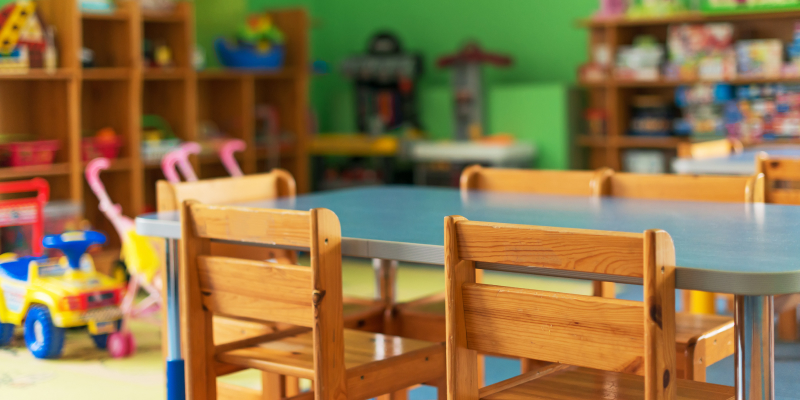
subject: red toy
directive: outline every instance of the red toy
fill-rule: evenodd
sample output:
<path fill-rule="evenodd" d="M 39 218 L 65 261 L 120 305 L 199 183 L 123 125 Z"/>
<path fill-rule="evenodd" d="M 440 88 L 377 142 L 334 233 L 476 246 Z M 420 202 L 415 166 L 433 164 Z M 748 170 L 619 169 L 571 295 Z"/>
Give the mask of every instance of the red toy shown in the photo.
<path fill-rule="evenodd" d="M 43 256 L 43 250 L 44 224 L 43 209 L 49 198 L 49 183 L 40 177 L 25 181 L 17 181 L 0 183 L 0 194 L 34 192 L 38 192 L 35 197 L 6 200 L 0 201 L 0 228 L 25 225 L 32 225 L 33 236 L 31 244 L 31 249 L 34 256 Z"/>

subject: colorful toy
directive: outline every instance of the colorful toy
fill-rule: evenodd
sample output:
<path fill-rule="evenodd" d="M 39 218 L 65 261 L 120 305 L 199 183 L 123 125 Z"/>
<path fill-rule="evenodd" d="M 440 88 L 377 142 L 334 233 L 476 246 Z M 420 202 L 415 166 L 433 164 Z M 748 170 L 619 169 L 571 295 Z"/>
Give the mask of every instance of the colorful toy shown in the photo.
<path fill-rule="evenodd" d="M 800 85 L 790 85 L 778 84 L 776 85 L 759 85 L 741 86 L 736 89 L 736 99 L 727 104 L 724 117 L 726 129 L 729 136 L 745 142 L 750 142 L 780 138 L 800 138 Z"/>
<path fill-rule="evenodd" d="M 55 155 L 60 146 L 59 140 L 39 140 L 37 141 L 27 141 L 11 142 L 0 145 L 0 164 L 5 166 L 16 167 L 42 165 L 48 165 L 54 163 Z"/>
<path fill-rule="evenodd" d="M 735 52 L 733 46 L 733 25 L 728 23 L 712 23 L 708 24 L 685 24 L 668 27 L 668 35 L 669 63 L 667 76 L 671 79 L 721 79 L 731 79 L 736 77 L 736 67 Z"/>
<path fill-rule="evenodd" d="M 453 85 L 456 128 L 455 136 L 456 140 L 475 140 L 483 136 L 485 131 L 484 120 L 482 69 L 482 64 L 489 64 L 501 67 L 511 66 L 512 59 L 504 55 L 489 53 L 480 48 L 478 44 L 473 42 L 468 44 L 457 53 L 452 55 L 440 58 L 437 63 L 440 68 L 453 68 Z"/>
<path fill-rule="evenodd" d="M 113 128 L 107 127 L 101 129 L 92 137 L 86 137 L 82 139 L 82 155 L 83 161 L 88 161 L 95 158 L 102 157 L 113 159 L 117 158 L 123 143 L 121 137 L 117 134 Z"/>
<path fill-rule="evenodd" d="M 655 38 L 648 36 L 639 36 L 634 39 L 632 46 L 620 46 L 617 55 L 617 63 L 615 71 L 617 78 L 624 80 L 656 80 L 660 78 L 661 74 L 660 69 L 664 56 L 664 46 L 656 42 Z"/>
<path fill-rule="evenodd" d="M 676 89 L 675 100 L 676 105 L 681 109 L 682 117 L 675 120 L 674 129 L 676 135 L 689 135 L 699 138 L 709 139 L 713 137 L 724 136 L 726 132 L 724 118 L 725 109 L 727 105 L 733 98 L 733 87 L 726 84 L 701 84 L 692 86 L 681 86 Z"/>
<path fill-rule="evenodd" d="M 610 18 L 622 16 L 626 13 L 628 6 L 628 0 L 600 0 L 600 8 L 593 18 Z"/>
<path fill-rule="evenodd" d="M 235 45 L 228 42 L 223 38 L 218 38 L 215 42 L 215 49 L 220 62 L 227 67 L 240 68 L 277 69 L 283 67 L 285 52 L 283 32 L 273 22 L 268 13 L 250 15 L 246 22 L 239 30 L 236 37 L 237 41 Z"/>
<path fill-rule="evenodd" d="M 682 0 L 633 0 L 627 10 L 627 15 L 631 18 L 641 18 L 656 17 L 670 15 L 685 11 L 686 9 Z"/>
<path fill-rule="evenodd" d="M 158 274 L 160 263 L 155 245 L 146 238 L 138 235 L 135 231 L 134 221 L 130 218 L 122 215 L 121 205 L 112 203 L 99 176 L 100 172 L 110 167 L 110 161 L 105 158 L 98 158 L 89 162 L 86 168 L 85 174 L 88 184 L 99 200 L 99 210 L 104 213 L 116 230 L 122 243 L 121 258 L 130 276 L 126 294 L 121 304 L 122 314 L 122 322 L 118 331 L 109 336 L 108 348 L 112 357 L 125 357 L 135 352 L 135 341 L 128 327 L 128 319 L 155 311 L 162 304 L 161 289 L 162 282 Z M 140 288 L 147 292 L 147 297 L 135 305 L 134 302 Z"/>
<path fill-rule="evenodd" d="M 164 119 L 157 115 L 150 114 L 142 116 L 141 125 L 143 130 L 142 135 L 143 136 L 141 154 L 142 160 L 146 163 L 158 163 L 162 159 L 164 155 L 180 146 L 180 140 L 175 135 L 170 126 Z"/>
<path fill-rule="evenodd" d="M 760 77 L 773 78 L 780 77 L 782 73 L 783 63 L 783 43 L 777 39 L 767 39 L 763 40 L 753 40 L 739 41 L 736 45 L 737 64 L 739 74 L 746 77 Z"/>
<path fill-rule="evenodd" d="M 423 63 L 421 54 L 404 52 L 400 39 L 394 34 L 387 32 L 380 32 L 371 37 L 366 54 L 349 57 L 342 63 L 341 68 L 344 75 L 353 81 L 355 86 L 357 129 L 376 137 L 388 131 L 409 127 L 417 129 L 421 128 L 418 117 L 416 98 L 417 82 L 422 72 Z"/>
<path fill-rule="evenodd" d="M 25 0 L 20 0 L 7 5 L 0 10 L 0 73 L 24 73 L 30 68 L 46 68 L 51 69 L 55 68 L 56 59 L 55 42 L 52 29 L 46 29 L 36 10 L 36 5 L 33 1 Z"/>
<path fill-rule="evenodd" d="M 76 231 L 42 237 L 43 227 L 43 208 L 49 196 L 49 185 L 41 177 L 28 181 L 0 183 L 0 193 L 18 193 L 36 191 L 37 197 L 2 201 L 0 205 L 0 222 L 1 226 L 33 225 L 34 256 L 20 257 L 12 253 L 0 254 L 0 347 L 9 344 L 12 339 L 15 326 L 24 326 L 24 336 L 27 347 L 36 358 L 59 358 L 63 347 L 65 328 L 86 327 L 98 348 L 103 349 L 107 347 L 109 338 L 117 329 L 122 314 L 118 306 L 124 292 L 124 286 L 117 281 L 96 272 L 92 258 L 85 252 L 90 246 L 104 243 L 106 239 L 102 233 L 91 231 Z M 62 250 L 64 257 L 50 259 L 41 256 L 44 247 Z"/>

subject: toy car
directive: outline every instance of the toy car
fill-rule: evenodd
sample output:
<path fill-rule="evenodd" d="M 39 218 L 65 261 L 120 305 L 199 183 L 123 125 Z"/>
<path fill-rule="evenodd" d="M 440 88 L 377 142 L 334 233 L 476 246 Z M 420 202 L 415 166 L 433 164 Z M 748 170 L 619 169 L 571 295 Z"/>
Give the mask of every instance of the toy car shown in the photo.
<path fill-rule="evenodd" d="M 107 240 L 102 233 L 91 231 L 78 231 L 46 236 L 42 241 L 44 247 L 58 249 L 65 253 L 63 257 L 49 259 L 45 257 L 19 257 L 12 253 L 0 255 L 0 346 L 7 345 L 12 339 L 14 327 L 24 325 L 24 336 L 27 347 L 35 357 L 49 359 L 61 356 L 66 328 L 86 327 L 96 346 L 101 349 L 106 348 L 109 335 L 117 331 L 122 314 L 119 305 L 124 295 L 124 283 L 96 272 L 92 258 L 85 252 L 92 244 L 103 244 Z"/>

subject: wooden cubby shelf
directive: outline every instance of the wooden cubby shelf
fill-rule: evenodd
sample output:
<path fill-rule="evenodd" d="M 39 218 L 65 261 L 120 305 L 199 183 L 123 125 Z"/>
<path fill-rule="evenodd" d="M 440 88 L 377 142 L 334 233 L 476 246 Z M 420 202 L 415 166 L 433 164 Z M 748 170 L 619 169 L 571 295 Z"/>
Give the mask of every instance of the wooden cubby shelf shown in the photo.
<path fill-rule="evenodd" d="M 113 253 L 120 244 L 109 221 L 97 208 L 97 199 L 85 182 L 84 171 L 87 164 L 82 157 L 82 139 L 104 128 L 113 128 L 122 143 L 119 156 L 101 176 L 111 199 L 121 205 L 125 215 L 134 216 L 155 208 L 155 182 L 163 177 L 159 162 L 145 161 L 141 153 L 142 132 L 141 119 L 144 114 L 155 114 L 165 120 L 180 140 L 199 141 L 198 122 L 211 121 L 230 137 L 245 140 L 248 148 L 236 156 L 246 174 L 264 171 L 256 139 L 259 128 L 255 113 L 256 105 L 267 103 L 276 108 L 282 131 L 295 133 L 297 140 L 289 153 L 282 154 L 276 166 L 287 169 L 296 177 L 299 190 L 307 190 L 308 160 L 306 151 L 308 96 L 308 15 L 301 9 L 275 11 L 272 19 L 286 34 L 286 67 L 277 71 L 256 71 L 212 70 L 195 72 L 191 63 L 194 46 L 194 15 L 191 2 L 181 1 L 168 13 L 142 12 L 137 0 L 118 0 L 116 11 L 106 14 L 80 13 L 77 0 L 36 0 L 43 19 L 55 27 L 59 49 L 59 68 L 54 71 L 32 70 L 24 74 L 0 75 L 0 132 L 29 134 L 41 140 L 56 139 L 60 145 L 54 164 L 32 167 L 0 168 L 0 181 L 44 177 L 50 182 L 52 200 L 70 199 L 83 205 L 84 215 L 95 228 L 109 233 L 109 248 Z M 169 68 L 147 68 L 142 57 L 143 43 L 145 39 L 168 46 L 172 49 L 174 66 Z M 227 175 L 216 154 L 192 158 L 193 166 L 201 178 Z M 95 53 L 95 66 L 82 69 L 79 53 L 84 46 Z"/>
<path fill-rule="evenodd" d="M 684 85 L 723 83 L 735 85 L 782 83 L 792 84 L 800 83 L 800 77 L 740 77 L 724 80 L 670 80 L 663 77 L 657 80 L 623 80 L 614 77 L 614 71 L 609 71 L 610 78 L 602 81 L 580 81 L 579 85 L 587 91 L 587 108 L 602 110 L 605 117 L 605 136 L 589 136 L 585 131 L 575 137 L 574 145 L 585 157 L 584 167 L 592 168 L 607 167 L 622 170 L 626 151 L 630 149 L 654 149 L 663 151 L 668 159 L 677 154 L 677 147 L 682 143 L 693 140 L 703 140 L 698 138 L 673 136 L 661 137 L 629 136 L 632 113 L 632 104 L 638 95 L 655 95 L 665 99 L 673 99 L 675 88 Z M 739 13 L 725 13 L 703 14 L 695 12 L 678 14 L 665 17 L 632 19 L 626 18 L 602 19 L 587 19 L 577 22 L 587 29 L 589 35 L 590 57 L 597 46 L 605 45 L 611 60 L 615 60 L 620 47 L 632 44 L 636 37 L 642 35 L 652 36 L 660 43 L 666 43 L 669 24 L 727 22 L 733 24 L 733 40 L 754 39 L 777 39 L 790 44 L 794 38 L 795 25 L 800 16 L 800 9 Z"/>

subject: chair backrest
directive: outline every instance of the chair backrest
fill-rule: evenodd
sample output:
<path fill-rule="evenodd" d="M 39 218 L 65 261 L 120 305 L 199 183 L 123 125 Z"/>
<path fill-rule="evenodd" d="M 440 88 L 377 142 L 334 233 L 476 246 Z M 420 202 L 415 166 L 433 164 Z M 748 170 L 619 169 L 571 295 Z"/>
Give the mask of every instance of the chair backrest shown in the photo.
<path fill-rule="evenodd" d="M 273 199 L 280 197 L 292 197 L 296 195 L 296 187 L 295 180 L 289 172 L 281 169 L 275 169 L 267 173 L 250 175 L 239 177 L 231 177 L 201 180 L 190 182 L 171 183 L 161 180 L 157 182 L 157 205 L 158 211 L 171 211 L 178 210 L 183 201 L 193 199 L 206 203 L 221 204 Z"/>
<path fill-rule="evenodd" d="M 557 194 L 572 195 L 599 196 L 605 191 L 604 184 L 607 178 L 613 171 L 607 168 L 600 169 L 593 171 L 568 171 L 486 168 L 479 165 L 474 165 L 466 168 L 461 174 L 460 183 L 461 190 L 480 190 L 525 193 Z"/>
<path fill-rule="evenodd" d="M 289 172 L 281 169 L 275 169 L 268 173 L 258 174 L 239 177 L 231 177 L 201 180 L 197 181 L 173 183 L 161 180 L 157 182 L 157 201 L 158 211 L 177 211 L 183 202 L 191 199 L 210 204 L 225 204 L 274 199 L 280 197 L 293 197 L 297 194 L 295 180 Z M 217 254 L 224 254 L 229 255 L 238 254 L 254 260 L 278 259 L 282 261 L 296 262 L 296 253 L 292 252 L 260 247 L 244 246 L 228 243 L 213 243 L 212 247 Z"/>
<path fill-rule="evenodd" d="M 226 351 L 235 348 L 236 342 L 214 346 L 211 318 L 216 315 L 247 320 L 285 323 L 313 329 L 314 342 L 315 393 L 318 399 L 340 398 L 345 390 L 345 374 L 343 338 L 341 254 L 341 229 L 337 216 L 328 209 L 313 209 L 307 212 L 206 205 L 190 200 L 185 202 L 181 210 L 182 231 L 180 281 L 180 294 L 188 332 L 187 339 L 188 399 L 216 398 L 216 366 L 215 355 L 223 346 Z M 245 245 L 265 245 L 305 249 L 310 251 L 311 267 L 286 265 L 215 255 L 208 244 L 215 240 L 233 241 Z M 241 347 L 253 346 L 246 338 Z"/>
<path fill-rule="evenodd" d="M 769 203 L 800 205 L 800 158 L 783 158 L 771 157 L 766 153 L 758 153 L 756 161 L 756 169 L 758 173 L 763 173 L 765 180 L 765 200 Z"/>
<path fill-rule="evenodd" d="M 683 175 L 669 174 L 651 174 L 615 173 L 609 177 L 608 194 L 615 197 L 650 199 L 700 201 L 729 202 L 764 202 L 764 181 L 762 175 L 746 176 Z"/>
<path fill-rule="evenodd" d="M 455 216 L 445 218 L 445 249 L 448 356 L 447 365 L 449 398 L 478 399 L 477 353 L 498 354 L 620 372 L 644 374 L 647 399 L 674 399 L 676 394 L 675 369 L 674 247 L 669 233 L 652 229 L 641 234 L 474 222 Z M 644 281 L 644 303 L 632 301 L 556 293 L 475 283 L 475 268 L 490 268 L 495 264 L 513 265 L 518 273 L 534 267 L 640 278 Z"/>
<path fill-rule="evenodd" d="M 702 159 L 728 156 L 733 153 L 741 153 L 744 147 L 741 141 L 737 139 L 721 139 L 694 143 L 686 142 L 680 143 L 677 150 L 679 157 L 684 158 Z"/>

